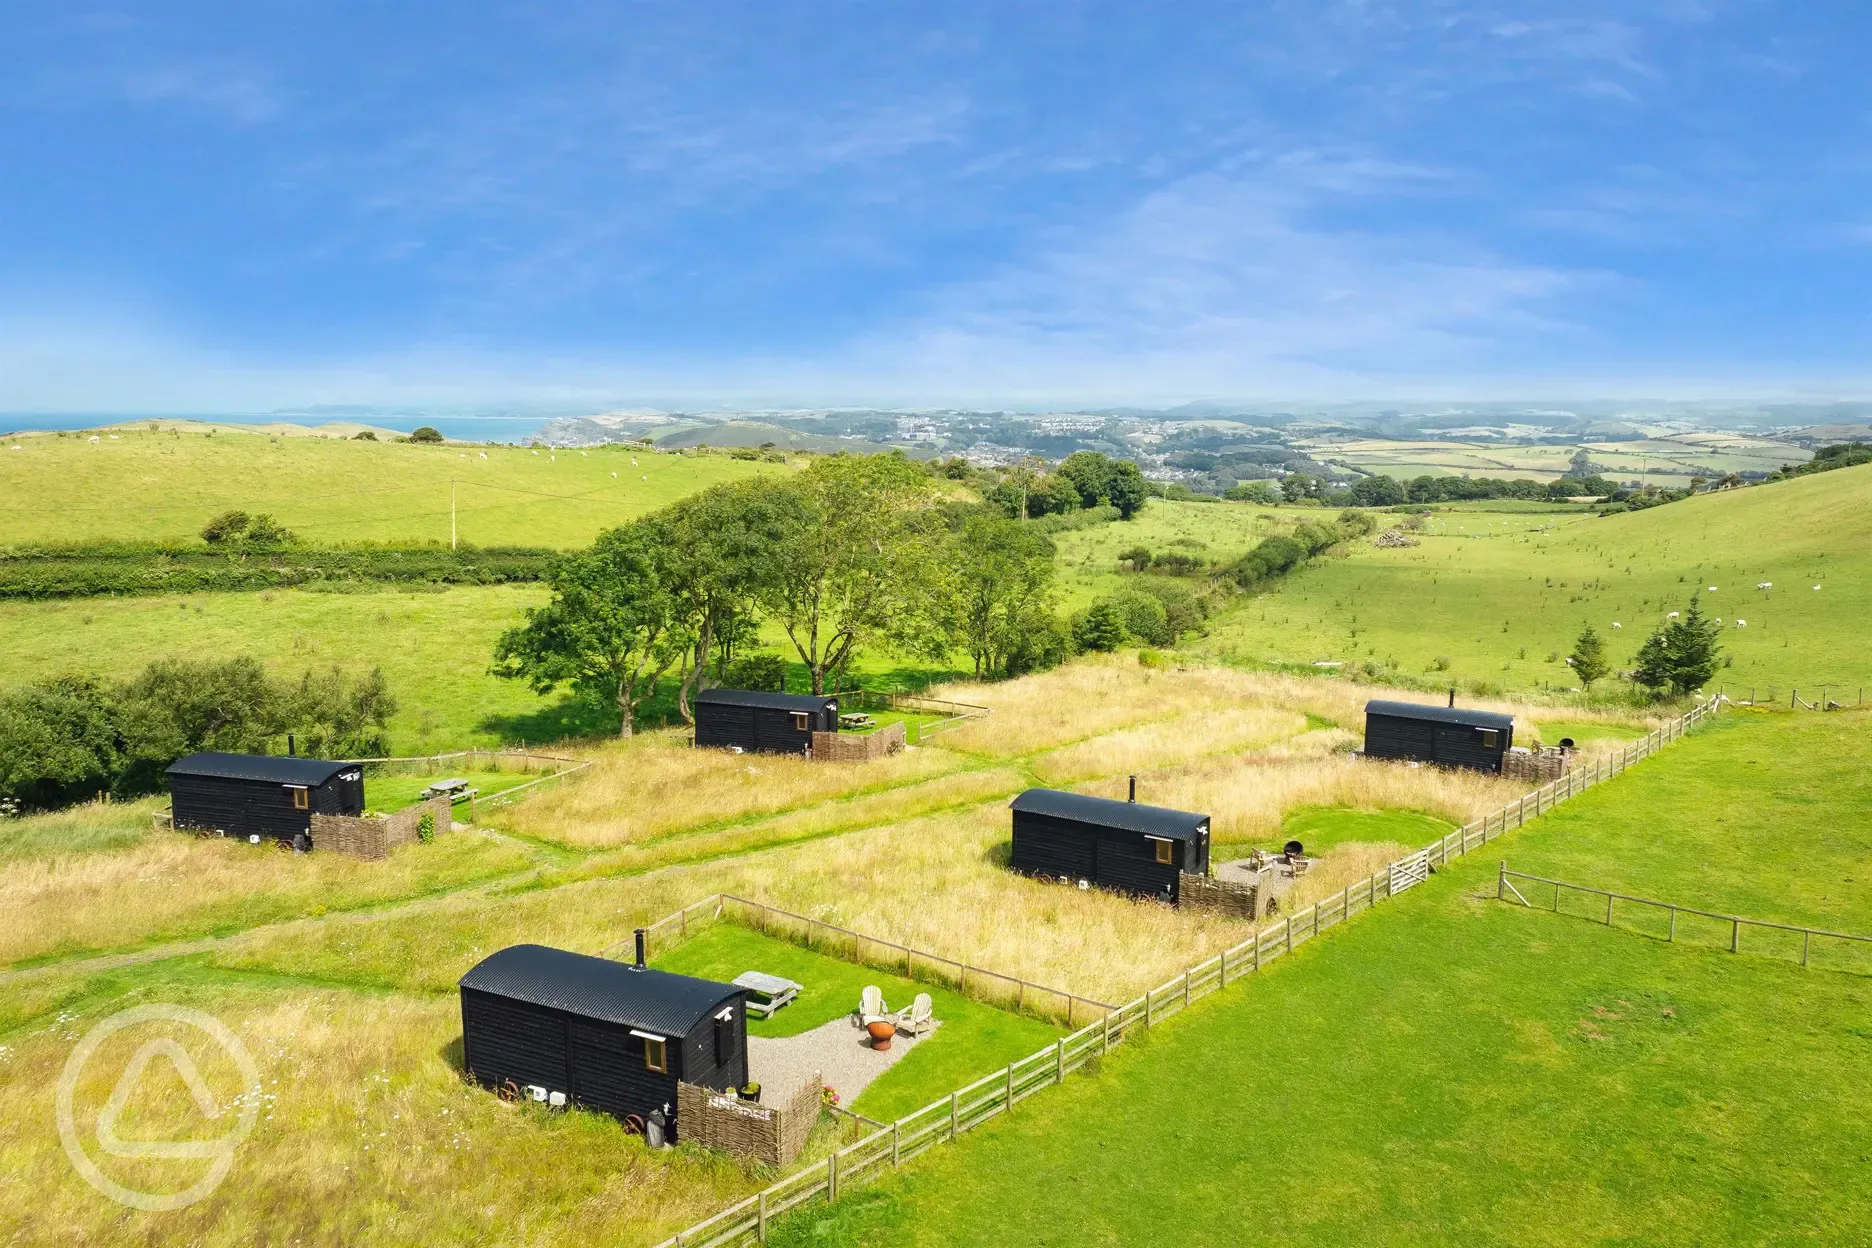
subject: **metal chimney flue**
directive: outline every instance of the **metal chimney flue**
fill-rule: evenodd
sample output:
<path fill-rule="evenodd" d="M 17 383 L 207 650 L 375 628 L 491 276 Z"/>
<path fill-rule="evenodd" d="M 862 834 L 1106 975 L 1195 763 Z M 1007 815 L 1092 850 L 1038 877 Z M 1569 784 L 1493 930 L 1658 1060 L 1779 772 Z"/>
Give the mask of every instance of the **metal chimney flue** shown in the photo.
<path fill-rule="evenodd" d="M 1456 695 L 1456 689 L 1452 686 L 1449 691 L 1448 707 L 1453 709 L 1455 707 Z"/>
<path fill-rule="evenodd" d="M 646 965 L 646 930 L 638 927 L 635 931 L 635 968 L 644 969 Z"/>
<path fill-rule="evenodd" d="M 289 756 L 296 756 L 296 744 L 294 734 L 288 733 L 288 750 Z"/>
<path fill-rule="evenodd" d="M 1137 791 L 1137 778 L 1135 774 L 1129 775 L 1129 790 L 1128 801 L 1132 803 L 1136 803 Z"/>

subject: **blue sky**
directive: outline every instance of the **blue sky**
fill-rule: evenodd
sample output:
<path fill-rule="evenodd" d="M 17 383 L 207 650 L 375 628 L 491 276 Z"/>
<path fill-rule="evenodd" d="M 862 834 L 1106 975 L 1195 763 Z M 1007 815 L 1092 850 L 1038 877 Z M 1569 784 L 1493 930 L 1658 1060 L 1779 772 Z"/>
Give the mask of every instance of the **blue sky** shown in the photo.
<path fill-rule="evenodd" d="M 375 5 L 326 2 L 108 5 L 7 3 L 0 75 L 0 410 L 245 410 L 319 403 L 1099 403 L 1283 397 L 1865 394 L 1872 266 L 1872 15 L 1841 3 L 1165 3 L 732 3 Z"/>

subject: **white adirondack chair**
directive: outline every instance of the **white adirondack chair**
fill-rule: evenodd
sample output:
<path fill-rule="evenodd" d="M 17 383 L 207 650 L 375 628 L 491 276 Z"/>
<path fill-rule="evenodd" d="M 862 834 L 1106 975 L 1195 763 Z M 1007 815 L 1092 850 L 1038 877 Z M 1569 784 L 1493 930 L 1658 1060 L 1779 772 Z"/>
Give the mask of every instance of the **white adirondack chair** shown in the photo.
<path fill-rule="evenodd" d="M 911 1007 L 901 1012 L 895 1022 L 899 1032 L 919 1037 L 932 1029 L 934 1024 L 932 999 L 928 993 L 918 993 Z"/>

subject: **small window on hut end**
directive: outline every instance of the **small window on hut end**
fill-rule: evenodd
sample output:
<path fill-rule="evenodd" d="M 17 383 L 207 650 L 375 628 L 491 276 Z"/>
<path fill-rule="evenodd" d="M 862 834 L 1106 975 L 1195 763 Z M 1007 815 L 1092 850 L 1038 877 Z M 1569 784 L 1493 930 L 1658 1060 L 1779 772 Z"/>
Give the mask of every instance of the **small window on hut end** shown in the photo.
<path fill-rule="evenodd" d="M 1479 730 L 1481 744 L 1483 748 L 1494 749 L 1499 748 L 1500 735 L 1499 730 L 1488 729 Z"/>
<path fill-rule="evenodd" d="M 1175 843 L 1169 840 L 1152 838 L 1153 842 L 1155 860 L 1158 864 L 1173 865 L 1175 861 L 1174 853 L 1175 849 Z"/>
<path fill-rule="evenodd" d="M 305 810 L 309 808 L 309 791 L 304 788 L 292 788 L 293 807 L 298 810 Z"/>
<path fill-rule="evenodd" d="M 795 729 L 802 732 L 809 731 L 811 727 L 811 717 L 809 712 L 793 712 L 792 717 Z"/>
<path fill-rule="evenodd" d="M 667 1043 L 665 1039 L 645 1037 L 645 1063 L 648 1070 L 658 1073 L 667 1073 L 668 1068 L 667 1057 Z"/>

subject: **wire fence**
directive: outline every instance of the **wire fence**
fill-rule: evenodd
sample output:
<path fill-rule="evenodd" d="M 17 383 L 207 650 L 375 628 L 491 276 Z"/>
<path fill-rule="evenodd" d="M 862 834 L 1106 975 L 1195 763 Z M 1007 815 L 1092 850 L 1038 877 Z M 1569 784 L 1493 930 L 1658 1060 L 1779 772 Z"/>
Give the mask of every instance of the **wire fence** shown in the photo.
<path fill-rule="evenodd" d="M 1513 871 L 1502 861 L 1498 873 L 1498 900 L 1539 910 L 1515 884 L 1516 880 L 1553 889 L 1548 909 L 1665 940 L 1725 948 L 1729 953 L 1743 953 L 1743 931 L 1752 933 L 1748 953 L 1796 959 L 1803 968 L 1823 959 L 1828 969 L 1872 972 L 1872 936 L 1845 933 L 1719 912 Z M 1577 898 L 1591 899 L 1591 913 L 1580 905 L 1562 905 Z M 1615 914 L 1615 905 L 1626 902 L 1626 909 Z"/>
<path fill-rule="evenodd" d="M 1615 776 L 1683 736 L 1695 724 L 1720 710 L 1721 699 L 1713 698 L 1590 766 L 1550 783 L 1414 853 L 1178 975 L 1045 1048 L 866 1135 L 842 1149 L 662 1242 L 656 1248 L 720 1248 L 766 1241 L 771 1220 L 820 1198 L 831 1204 L 851 1184 L 875 1178 L 932 1147 L 1012 1111 L 1019 1102 L 1090 1064 L 1139 1028 L 1152 1028 L 1203 998 L 1289 954 L 1306 941 L 1416 884 L 1425 876 L 1414 869 L 1419 862 L 1435 867 L 1481 846 L 1591 786 Z M 691 912 L 724 900 L 712 896 L 658 922 L 652 929 L 686 925 Z"/>
<path fill-rule="evenodd" d="M 471 772 L 542 771 L 549 773 L 484 798 L 468 795 L 456 799 L 468 801 L 471 821 L 476 818 L 479 808 L 505 805 L 544 786 L 560 782 L 595 765 L 593 761 L 513 749 L 472 749 L 420 756 L 391 756 L 346 760 L 364 768 L 366 776 L 405 776 L 437 774 L 446 769 Z"/>

